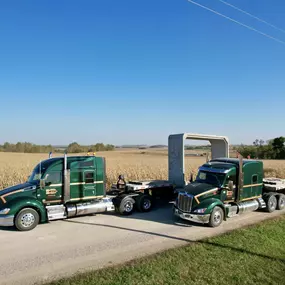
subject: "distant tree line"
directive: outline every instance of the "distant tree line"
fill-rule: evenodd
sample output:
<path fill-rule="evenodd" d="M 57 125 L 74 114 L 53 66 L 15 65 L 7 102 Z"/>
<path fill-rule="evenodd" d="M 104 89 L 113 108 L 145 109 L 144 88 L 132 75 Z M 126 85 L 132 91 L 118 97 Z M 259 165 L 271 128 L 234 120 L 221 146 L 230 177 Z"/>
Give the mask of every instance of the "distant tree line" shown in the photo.
<path fill-rule="evenodd" d="M 200 146 L 194 146 L 186 145 L 185 148 L 185 150 L 207 150 L 211 149 L 211 146 L 210 145 L 202 146 L 204 145 Z"/>
<path fill-rule="evenodd" d="M 285 159 L 285 137 L 281 136 L 273 139 L 265 143 L 265 141 L 260 139 L 256 139 L 253 143 L 252 145 L 242 145 L 238 147 L 235 147 L 235 150 L 240 153 L 243 157 L 247 157 L 250 156 L 250 158 L 257 159 Z"/>
<path fill-rule="evenodd" d="M 70 144 L 69 144 L 67 148 L 67 153 L 78 153 L 89 152 L 106 151 L 110 151 L 115 149 L 115 146 L 110 144 L 96 143 L 98 144 L 87 146 L 79 145 L 78 143 L 74 142 Z"/>
<path fill-rule="evenodd" d="M 44 153 L 53 151 L 54 153 L 55 149 L 50 145 L 38 145 L 27 142 L 19 142 L 15 144 L 9 143 L 10 142 L 6 142 L 2 145 L 0 145 L 0 151 L 3 152 L 10 152 L 29 153 Z"/>
<path fill-rule="evenodd" d="M 60 153 L 65 151 L 65 149 L 62 149 L 56 148 L 51 145 L 38 145 L 27 142 L 19 142 L 15 144 L 9 143 L 10 142 L 6 142 L 2 145 L 0 145 L 0 152 L 7 152 L 30 153 L 45 153 L 54 152 Z M 70 144 L 69 144 L 66 149 L 67 153 L 78 153 L 103 151 L 107 151 L 114 150 L 116 146 L 109 144 L 106 145 L 102 143 L 93 144 L 95 145 L 85 146 L 79 145 L 79 144 L 75 142 Z"/>

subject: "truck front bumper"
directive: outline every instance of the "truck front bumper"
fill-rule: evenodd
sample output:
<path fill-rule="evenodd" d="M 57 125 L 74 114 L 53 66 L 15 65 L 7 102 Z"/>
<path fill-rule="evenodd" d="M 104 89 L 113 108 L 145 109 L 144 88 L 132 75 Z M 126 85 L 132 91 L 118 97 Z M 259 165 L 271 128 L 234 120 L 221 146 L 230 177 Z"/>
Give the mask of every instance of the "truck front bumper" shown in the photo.
<path fill-rule="evenodd" d="M 199 223 L 209 223 L 210 218 L 210 214 L 202 215 L 198 215 L 189 213 L 185 213 L 181 211 L 175 207 L 174 208 L 174 215 L 183 219 L 186 220 Z"/>
<path fill-rule="evenodd" d="M 3 227 L 7 227 L 14 226 L 14 215 L 8 215 L 6 216 L 0 216 L 0 226 Z"/>

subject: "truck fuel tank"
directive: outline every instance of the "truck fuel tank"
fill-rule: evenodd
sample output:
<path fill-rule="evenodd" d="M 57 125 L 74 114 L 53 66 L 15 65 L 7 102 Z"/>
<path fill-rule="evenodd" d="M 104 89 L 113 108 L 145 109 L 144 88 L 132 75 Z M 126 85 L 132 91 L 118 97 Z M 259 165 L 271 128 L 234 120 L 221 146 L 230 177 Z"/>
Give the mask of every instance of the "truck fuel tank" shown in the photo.
<path fill-rule="evenodd" d="M 227 217 L 233 217 L 243 213 L 255 211 L 256 210 L 263 207 L 262 199 L 260 200 L 255 200 L 240 202 L 238 204 L 232 205 L 226 205 L 226 208 L 228 208 L 228 212 Z"/>
<path fill-rule="evenodd" d="M 70 204 L 66 205 L 67 211 L 67 217 L 70 218 L 70 217 L 86 215 L 94 213 L 101 213 L 105 212 L 114 211 L 115 209 L 111 199 L 106 197 L 98 201 L 84 202 L 86 203 Z"/>
<path fill-rule="evenodd" d="M 249 201 L 241 202 L 237 204 L 238 208 L 238 214 L 241 214 L 245 212 L 251 212 L 257 210 L 260 206 L 259 202 L 256 200 L 253 200 Z"/>

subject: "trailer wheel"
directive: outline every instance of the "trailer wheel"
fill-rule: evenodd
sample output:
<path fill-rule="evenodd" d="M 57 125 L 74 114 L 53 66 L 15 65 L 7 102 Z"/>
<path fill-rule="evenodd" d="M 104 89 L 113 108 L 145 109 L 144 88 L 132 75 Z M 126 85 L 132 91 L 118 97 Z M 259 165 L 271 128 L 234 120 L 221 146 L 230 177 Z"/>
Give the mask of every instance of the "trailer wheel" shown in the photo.
<path fill-rule="evenodd" d="M 284 194 L 280 194 L 278 198 L 277 205 L 277 210 L 283 210 L 285 207 L 285 196 Z"/>
<path fill-rule="evenodd" d="M 271 213 L 276 210 L 277 206 L 277 200 L 275 196 L 276 195 L 270 195 L 266 203 L 266 211 L 270 213 Z"/>
<path fill-rule="evenodd" d="M 151 210 L 152 208 L 153 203 L 152 202 L 152 197 L 151 199 L 150 195 L 141 195 L 137 197 L 136 202 L 137 209 L 141 212 L 147 212 Z"/>
<path fill-rule="evenodd" d="M 118 210 L 121 215 L 129 215 L 133 213 L 134 209 L 135 200 L 131 197 L 127 196 L 120 201 L 119 207 L 118 205 Z"/>
<path fill-rule="evenodd" d="M 215 206 L 210 216 L 209 225 L 211 227 L 218 227 L 222 222 L 224 218 L 224 213 L 222 208 L 218 206 Z"/>
<path fill-rule="evenodd" d="M 16 228 L 20 231 L 28 231 L 33 229 L 38 225 L 39 221 L 39 215 L 37 211 L 31 208 L 24 208 L 17 214 L 15 218 L 15 223 L 14 221 Z"/>

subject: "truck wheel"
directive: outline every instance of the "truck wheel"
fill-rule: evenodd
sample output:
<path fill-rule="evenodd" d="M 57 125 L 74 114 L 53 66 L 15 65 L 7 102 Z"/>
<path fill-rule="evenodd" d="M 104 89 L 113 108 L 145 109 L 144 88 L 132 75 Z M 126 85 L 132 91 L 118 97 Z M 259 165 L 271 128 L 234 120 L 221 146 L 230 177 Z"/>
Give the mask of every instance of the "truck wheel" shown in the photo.
<path fill-rule="evenodd" d="M 33 229 L 38 225 L 39 221 L 39 215 L 37 211 L 31 208 L 24 208 L 16 215 L 15 220 L 15 224 L 16 228 L 20 231 L 28 231 Z"/>
<path fill-rule="evenodd" d="M 126 196 L 128 197 L 123 198 L 120 202 L 120 204 L 118 208 L 120 214 L 125 215 L 129 215 L 133 213 L 134 209 L 135 200 L 133 198 Z"/>
<path fill-rule="evenodd" d="M 277 200 L 275 196 L 276 195 L 270 195 L 266 203 L 266 211 L 270 213 L 276 210 L 277 204 Z"/>
<path fill-rule="evenodd" d="M 278 198 L 277 205 L 277 210 L 283 210 L 285 207 L 285 196 L 284 194 L 280 194 Z"/>
<path fill-rule="evenodd" d="M 152 208 L 152 198 L 148 195 L 141 195 L 136 199 L 136 203 L 137 209 L 141 212 L 147 212 L 151 210 Z"/>
<path fill-rule="evenodd" d="M 212 227 L 218 227 L 222 222 L 224 218 L 224 213 L 221 207 L 215 206 L 210 216 L 209 226 Z"/>

